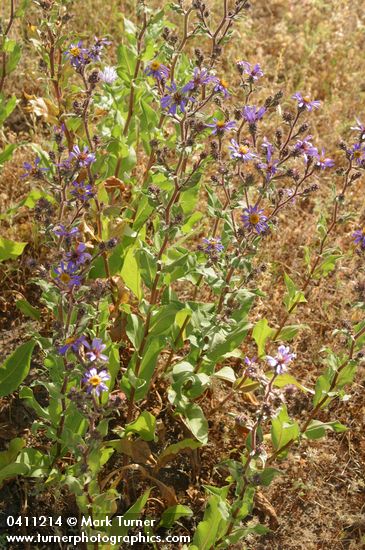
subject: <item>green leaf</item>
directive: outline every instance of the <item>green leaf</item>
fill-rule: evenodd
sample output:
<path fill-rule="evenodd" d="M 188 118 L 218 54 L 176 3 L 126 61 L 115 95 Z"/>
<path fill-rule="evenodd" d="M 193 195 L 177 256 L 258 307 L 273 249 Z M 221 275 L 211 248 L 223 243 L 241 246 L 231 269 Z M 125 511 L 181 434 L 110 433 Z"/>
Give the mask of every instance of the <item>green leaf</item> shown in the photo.
<path fill-rule="evenodd" d="M 157 462 L 155 469 L 159 469 L 165 466 L 167 463 L 175 458 L 175 456 L 187 450 L 192 450 L 201 447 L 202 442 L 187 438 L 174 444 L 169 445 L 160 455 Z"/>
<path fill-rule="evenodd" d="M 283 373 L 283 374 L 276 376 L 275 380 L 273 385 L 280 388 L 290 385 L 293 385 L 300 389 L 304 392 L 309 393 L 313 393 L 313 390 L 309 389 L 304 386 L 299 382 L 297 380 L 295 377 L 287 373 Z M 274 373 L 267 373 L 266 375 L 270 380 L 274 375 Z"/>
<path fill-rule="evenodd" d="M 20 346 L 7 358 L 0 368 L 0 398 L 8 395 L 17 389 L 29 372 L 32 353 L 36 343 L 34 340 L 30 340 Z"/>
<path fill-rule="evenodd" d="M 282 474 L 283 473 L 279 470 L 275 468 L 266 468 L 259 474 L 260 476 L 260 484 L 264 486 L 269 486 L 274 478 Z"/>
<path fill-rule="evenodd" d="M 125 436 L 129 433 L 135 433 L 139 435 L 143 440 L 147 441 L 151 441 L 155 439 L 156 418 L 152 414 L 147 411 L 143 411 L 139 417 L 135 421 L 131 423 L 126 425 L 125 430 Z"/>
<path fill-rule="evenodd" d="M 247 334 L 248 331 L 251 326 L 250 323 L 242 322 L 237 328 L 227 333 L 227 331 L 223 329 L 218 329 L 213 336 L 209 351 L 207 354 L 207 359 L 216 363 L 221 357 L 227 353 L 232 351 L 238 347 L 242 342 Z"/>
<path fill-rule="evenodd" d="M 131 290 L 138 300 L 142 300 L 141 299 L 143 295 L 142 291 L 140 271 L 134 254 L 136 249 L 132 247 L 127 252 L 125 256 L 122 269 L 120 274 L 126 286 Z"/>
<path fill-rule="evenodd" d="M 348 428 L 344 425 L 337 421 L 329 422 L 325 423 L 318 420 L 312 420 L 304 434 L 304 436 L 308 438 L 313 440 L 318 439 L 325 436 L 327 430 L 333 431 L 339 433 L 346 431 Z"/>
<path fill-rule="evenodd" d="M 13 241 L 6 239 L 0 237 L 0 261 L 11 259 L 15 259 L 22 254 L 25 247 L 28 243 L 26 242 L 19 242 Z"/>
<path fill-rule="evenodd" d="M 286 406 L 284 404 L 277 414 L 272 418 L 271 437 L 273 445 L 275 450 L 278 450 L 284 446 L 290 441 L 296 441 L 300 434 L 300 429 L 298 423 L 294 421 L 292 421 L 288 415 Z M 286 456 L 287 453 L 287 449 L 278 455 L 281 457 Z"/>
<path fill-rule="evenodd" d="M 15 463 L 16 458 L 21 450 L 25 445 L 25 441 L 20 438 L 10 440 L 8 450 L 0 452 L 0 483 L 5 479 L 11 477 L 22 474 L 26 473 L 26 469 L 21 465 Z"/>
<path fill-rule="evenodd" d="M 161 516 L 161 520 L 158 527 L 163 527 L 166 529 L 170 529 L 175 522 L 182 517 L 190 517 L 193 515 L 193 511 L 187 506 L 179 504 L 178 505 L 172 506 L 166 509 Z"/>
<path fill-rule="evenodd" d="M 258 356 L 260 357 L 265 354 L 265 346 L 268 339 L 272 337 L 275 333 L 275 329 L 269 327 L 267 319 L 263 318 L 255 324 L 254 328 L 252 332 L 252 336 L 256 343 L 258 348 Z"/>
<path fill-rule="evenodd" d="M 296 324 L 292 325 L 289 325 L 283 328 L 278 335 L 278 339 L 282 341 L 289 341 L 293 340 L 298 333 L 298 332 L 302 330 L 309 329 L 309 326 L 304 324 Z"/>
<path fill-rule="evenodd" d="M 119 522 L 116 518 L 112 520 L 112 526 L 111 530 L 110 535 L 119 536 L 123 536 L 127 534 L 130 529 L 128 525 L 128 520 L 134 520 L 139 517 L 142 511 L 146 504 L 153 487 L 151 487 L 144 492 L 137 500 L 127 511 L 123 513 L 123 522 L 119 526 Z"/>
<path fill-rule="evenodd" d="M 295 284 L 291 278 L 284 272 L 284 279 L 287 291 L 287 294 L 284 296 L 283 301 L 286 307 L 288 312 L 293 306 L 307 301 L 302 291 L 298 290 Z"/>
<path fill-rule="evenodd" d="M 9 144 L 0 154 L 0 166 L 4 164 L 7 161 L 11 159 L 13 152 L 16 148 L 19 145 L 17 144 Z"/>
<path fill-rule="evenodd" d="M 41 316 L 41 314 L 39 310 L 31 305 L 27 300 L 17 300 L 15 305 L 23 314 L 35 320 L 40 320 Z"/>
<path fill-rule="evenodd" d="M 191 432 L 196 438 L 199 441 L 205 445 L 208 441 L 208 423 L 201 408 L 194 403 L 188 403 L 184 409 L 184 415 L 183 420 Z"/>
<path fill-rule="evenodd" d="M 0 103 L 0 126 L 2 126 L 7 118 L 8 118 L 15 108 L 17 99 L 16 96 L 12 96 L 6 103 Z"/>

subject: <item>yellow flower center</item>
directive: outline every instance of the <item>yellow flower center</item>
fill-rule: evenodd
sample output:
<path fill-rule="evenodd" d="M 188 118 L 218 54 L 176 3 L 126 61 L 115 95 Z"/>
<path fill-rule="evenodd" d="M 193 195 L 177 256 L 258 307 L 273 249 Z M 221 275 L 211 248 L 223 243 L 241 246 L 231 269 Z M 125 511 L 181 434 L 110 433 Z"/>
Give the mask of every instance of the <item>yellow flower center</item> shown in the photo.
<path fill-rule="evenodd" d="M 246 145 L 241 145 L 239 148 L 239 152 L 243 154 L 247 154 L 249 150 L 249 147 Z"/>
<path fill-rule="evenodd" d="M 221 128 L 225 126 L 225 121 L 219 121 L 216 123 L 217 127 Z"/>
<path fill-rule="evenodd" d="M 80 48 L 76 46 L 74 47 L 72 47 L 69 51 L 70 55 L 74 57 L 79 57 L 81 52 L 80 53 Z"/>
<path fill-rule="evenodd" d="M 224 79 L 220 79 L 220 84 L 225 88 L 229 87 L 228 86 L 228 82 Z"/>
<path fill-rule="evenodd" d="M 353 156 L 354 154 L 354 158 L 360 158 L 362 153 L 361 152 L 360 150 L 356 150 L 355 152 L 354 150 Z"/>
<path fill-rule="evenodd" d="M 260 218 L 258 214 L 257 213 L 253 213 L 249 215 L 249 220 L 252 225 L 256 225 L 260 220 Z"/>
<path fill-rule="evenodd" d="M 362 234 L 365 235 L 365 226 L 362 230 Z"/>
<path fill-rule="evenodd" d="M 153 61 L 150 66 L 153 71 L 155 71 L 159 69 L 161 64 L 161 63 L 157 61 Z"/>
<path fill-rule="evenodd" d="M 75 342 L 76 338 L 74 337 L 70 337 L 66 339 L 65 342 L 67 344 L 73 344 L 71 343 Z"/>
<path fill-rule="evenodd" d="M 309 96 L 305 96 L 304 98 L 303 96 L 303 101 L 307 103 L 308 103 L 312 100 L 311 99 Z"/>
<path fill-rule="evenodd" d="M 62 282 L 66 284 L 70 282 L 71 278 L 69 274 L 67 273 L 62 273 L 60 276 L 61 283 Z"/>
<path fill-rule="evenodd" d="M 102 381 L 102 380 L 99 375 L 95 375 L 91 377 L 90 377 L 88 381 L 89 383 L 90 384 L 95 387 L 99 385 Z"/>

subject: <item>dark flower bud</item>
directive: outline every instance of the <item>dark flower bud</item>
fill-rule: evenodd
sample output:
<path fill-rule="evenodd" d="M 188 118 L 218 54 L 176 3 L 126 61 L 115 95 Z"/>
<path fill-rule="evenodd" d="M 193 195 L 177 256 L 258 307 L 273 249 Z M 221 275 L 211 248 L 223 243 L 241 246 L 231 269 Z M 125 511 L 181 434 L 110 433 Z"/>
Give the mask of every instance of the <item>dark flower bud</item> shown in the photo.
<path fill-rule="evenodd" d="M 318 184 L 313 184 L 311 187 L 311 191 L 314 192 L 318 190 L 319 188 Z"/>
<path fill-rule="evenodd" d="M 118 241 L 116 238 L 112 238 L 107 241 L 106 246 L 108 249 L 112 249 L 113 248 L 117 245 Z"/>
<path fill-rule="evenodd" d="M 360 173 L 362 172 L 358 172 L 354 173 L 351 177 L 351 181 L 354 181 L 360 178 L 362 174 Z"/>
<path fill-rule="evenodd" d="M 335 172 L 337 176 L 343 176 L 344 174 L 344 169 L 342 168 L 337 168 Z"/>
<path fill-rule="evenodd" d="M 88 82 L 91 84 L 95 84 L 99 82 L 100 80 L 99 71 L 93 70 L 95 71 L 92 71 L 88 78 Z"/>
<path fill-rule="evenodd" d="M 101 143 L 101 141 L 100 137 L 96 134 L 95 134 L 92 139 L 92 140 L 94 143 L 95 147 L 99 147 Z"/>
<path fill-rule="evenodd" d="M 346 143 L 344 141 L 340 141 L 338 145 L 341 150 L 346 150 L 347 148 Z"/>
<path fill-rule="evenodd" d="M 294 116 L 291 112 L 287 111 L 285 111 L 282 115 L 283 120 L 288 123 L 292 122 L 294 118 Z"/>
<path fill-rule="evenodd" d="M 242 112 L 239 108 L 235 108 L 234 111 L 234 116 L 235 120 L 240 120 L 242 117 Z"/>
<path fill-rule="evenodd" d="M 302 133 L 306 132 L 309 128 L 309 124 L 305 123 L 303 124 L 299 127 L 298 133 Z"/>
<path fill-rule="evenodd" d="M 49 151 L 48 155 L 51 161 L 54 162 L 56 161 L 56 156 L 54 152 L 53 151 Z"/>
<path fill-rule="evenodd" d="M 99 249 L 103 251 L 104 250 L 106 249 L 106 243 L 102 241 L 101 241 L 98 246 L 99 246 Z"/>
<path fill-rule="evenodd" d="M 207 158 L 208 154 L 206 151 L 202 151 L 200 154 L 200 159 L 203 160 L 206 158 Z"/>

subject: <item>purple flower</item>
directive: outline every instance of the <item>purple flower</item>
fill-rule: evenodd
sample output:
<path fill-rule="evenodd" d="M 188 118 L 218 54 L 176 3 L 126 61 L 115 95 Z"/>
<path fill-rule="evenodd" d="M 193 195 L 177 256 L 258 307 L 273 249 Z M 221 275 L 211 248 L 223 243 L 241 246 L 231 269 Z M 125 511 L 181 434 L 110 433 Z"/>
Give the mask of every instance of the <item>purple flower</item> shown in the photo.
<path fill-rule="evenodd" d="M 21 175 L 21 178 L 31 177 L 38 178 L 42 178 L 44 172 L 49 170 L 49 168 L 41 168 L 39 165 L 41 161 L 42 160 L 38 157 L 35 158 L 34 166 L 31 164 L 27 162 L 23 162 L 23 167 L 26 171 L 25 173 Z"/>
<path fill-rule="evenodd" d="M 247 106 L 247 105 L 243 108 L 242 115 L 243 113 L 243 118 L 250 124 L 254 124 L 259 120 L 261 120 L 266 111 L 266 107 L 256 108 L 256 106 Z"/>
<path fill-rule="evenodd" d="M 221 241 L 221 238 L 217 237 L 213 238 L 203 238 L 202 240 L 204 244 L 199 247 L 204 251 L 202 252 L 204 252 L 210 255 L 211 254 L 221 253 L 224 249 L 224 247 Z"/>
<path fill-rule="evenodd" d="M 176 84 L 173 82 L 171 86 L 167 86 L 167 88 L 170 93 L 161 98 L 160 102 L 163 109 L 168 109 L 168 113 L 175 115 L 179 107 L 184 114 L 185 108 L 189 100 L 185 93 L 181 89 L 181 91 L 177 90 Z"/>
<path fill-rule="evenodd" d="M 214 123 L 208 124 L 205 126 L 213 128 L 212 134 L 215 135 L 221 135 L 225 133 L 223 132 L 229 131 L 235 128 L 236 126 L 236 122 L 234 121 L 223 121 L 216 119 L 218 118 L 213 118 Z"/>
<path fill-rule="evenodd" d="M 230 94 L 228 91 L 228 84 L 226 80 L 224 79 L 219 79 L 216 84 L 214 88 L 214 92 L 223 94 L 224 98 L 226 98 L 230 96 Z"/>
<path fill-rule="evenodd" d="M 297 153 L 298 151 L 303 155 L 306 162 L 308 161 L 308 157 L 317 157 L 318 159 L 319 153 L 318 155 L 318 150 L 309 140 L 313 137 L 310 135 L 301 140 L 297 140 L 297 142 L 294 147 L 294 149 Z"/>
<path fill-rule="evenodd" d="M 233 139 L 231 139 L 231 144 L 233 144 L 227 148 L 231 151 L 231 158 L 236 159 L 238 159 L 244 161 L 249 161 L 254 159 L 257 155 L 253 152 L 251 151 L 249 146 L 245 144 L 239 144 Z"/>
<path fill-rule="evenodd" d="M 277 167 L 280 160 L 273 160 L 272 157 L 274 149 L 273 145 L 265 138 L 262 146 L 266 151 L 266 162 L 261 162 L 257 164 L 257 167 L 265 172 L 266 172 L 266 181 L 271 180 L 273 176 L 277 173 L 278 169 Z"/>
<path fill-rule="evenodd" d="M 85 243 L 79 243 L 75 249 L 70 251 L 66 254 L 66 257 L 69 262 L 75 266 L 78 266 L 86 263 L 90 261 L 91 261 L 92 257 L 87 251 L 86 253 L 86 247 Z"/>
<path fill-rule="evenodd" d="M 84 181 L 80 182 L 74 181 L 72 184 L 73 188 L 70 192 L 70 194 L 79 200 L 83 202 L 87 201 L 94 196 L 94 193 L 90 184 L 86 184 Z"/>
<path fill-rule="evenodd" d="M 360 139 L 363 140 L 365 133 L 365 128 L 364 124 L 360 121 L 358 117 L 355 117 L 355 118 L 357 125 L 350 128 L 353 130 L 360 132 Z"/>
<path fill-rule="evenodd" d="M 351 160 L 355 160 L 358 165 L 360 165 L 363 163 L 365 156 L 365 146 L 360 143 L 356 143 L 350 148 L 349 152 L 350 158 Z"/>
<path fill-rule="evenodd" d="M 318 109 L 320 105 L 320 101 L 316 100 L 311 100 L 309 96 L 305 96 L 303 97 L 301 93 L 297 91 L 292 97 L 292 98 L 297 100 L 299 109 L 306 109 L 307 111 L 311 111 L 314 109 Z"/>
<path fill-rule="evenodd" d="M 66 338 L 64 345 L 60 347 L 58 351 L 61 355 L 65 355 L 68 350 L 70 349 L 75 352 L 78 352 L 81 347 L 87 343 L 86 338 L 85 336 L 79 336 L 81 337 L 73 336 L 72 337 Z"/>
<path fill-rule="evenodd" d="M 197 66 L 194 70 L 193 78 L 182 88 L 182 92 L 186 93 L 186 92 L 190 91 L 195 90 L 201 86 L 207 85 L 210 83 L 219 84 L 218 78 L 208 73 L 207 69 L 199 69 Z"/>
<path fill-rule="evenodd" d="M 95 37 L 94 40 L 94 45 L 88 50 L 87 51 L 87 56 L 89 60 L 96 61 L 100 61 L 100 57 L 104 46 L 110 45 L 112 43 L 105 38 L 101 38 Z"/>
<path fill-rule="evenodd" d="M 110 380 L 110 374 L 105 370 L 98 372 L 96 368 L 92 368 L 86 372 L 82 382 L 86 385 L 86 389 L 87 393 L 94 394 L 99 396 L 101 392 L 109 390 L 105 383 L 106 381 Z"/>
<path fill-rule="evenodd" d="M 65 238 L 66 239 L 70 239 L 77 236 L 79 233 L 79 229 L 76 227 L 74 227 L 69 230 L 65 229 L 67 228 L 62 224 L 60 224 L 53 229 L 53 232 L 59 237 Z"/>
<path fill-rule="evenodd" d="M 106 348 L 106 346 L 102 341 L 100 338 L 94 338 L 91 345 L 87 343 L 86 346 L 90 351 L 86 353 L 86 355 L 91 362 L 99 360 L 102 361 L 108 361 L 108 357 L 101 352 Z"/>
<path fill-rule="evenodd" d="M 354 243 L 361 246 L 360 247 L 361 249 L 365 249 L 365 228 L 363 229 L 356 230 L 353 234 L 354 242 Z"/>
<path fill-rule="evenodd" d="M 81 286 L 81 277 L 75 274 L 77 267 L 71 263 L 67 263 L 67 264 L 63 261 L 61 261 L 60 265 L 55 268 L 56 278 L 57 282 L 61 283 L 61 285 L 70 288 L 74 286 Z"/>
<path fill-rule="evenodd" d="M 154 78 L 157 80 L 162 80 L 162 79 L 166 80 L 169 76 L 169 69 L 164 65 L 155 59 L 154 61 L 150 62 L 145 70 L 145 74 Z"/>
<path fill-rule="evenodd" d="M 259 234 L 264 232 L 268 230 L 267 217 L 263 214 L 263 210 L 256 205 L 254 206 L 250 206 L 244 209 L 243 210 L 243 214 L 241 215 L 241 219 L 246 229 L 255 231 Z"/>
<path fill-rule="evenodd" d="M 99 76 L 101 81 L 107 84 L 113 84 L 118 77 L 117 71 L 116 71 L 115 67 L 110 66 L 106 66 L 103 70 L 99 72 Z"/>
<path fill-rule="evenodd" d="M 87 146 L 84 147 L 83 151 L 81 151 L 78 145 L 75 145 L 72 150 L 69 156 L 69 161 L 73 159 L 75 159 L 79 167 L 86 167 L 95 162 L 96 158 L 94 153 L 89 152 L 89 150 Z"/>
<path fill-rule="evenodd" d="M 80 41 L 76 44 L 71 44 L 68 49 L 64 52 L 66 57 L 69 59 L 72 66 L 77 69 L 81 67 L 87 63 L 88 59 L 88 52 L 83 46 L 82 41 Z"/>
<path fill-rule="evenodd" d="M 287 366 L 296 356 L 296 354 L 290 352 L 290 347 L 288 346 L 280 345 L 278 348 L 277 353 L 275 357 L 270 356 L 266 356 L 267 363 L 273 368 L 275 369 L 275 373 L 279 375 L 283 373 L 287 370 Z"/>
<path fill-rule="evenodd" d="M 325 151 L 323 148 L 321 154 L 318 158 L 315 165 L 318 168 L 322 170 L 333 167 L 335 164 L 333 160 L 325 157 Z"/>
<path fill-rule="evenodd" d="M 253 67 L 249 62 L 245 61 L 238 61 L 236 64 L 241 74 L 246 74 L 251 82 L 255 81 L 262 77 L 264 74 L 259 64 L 255 64 Z"/>

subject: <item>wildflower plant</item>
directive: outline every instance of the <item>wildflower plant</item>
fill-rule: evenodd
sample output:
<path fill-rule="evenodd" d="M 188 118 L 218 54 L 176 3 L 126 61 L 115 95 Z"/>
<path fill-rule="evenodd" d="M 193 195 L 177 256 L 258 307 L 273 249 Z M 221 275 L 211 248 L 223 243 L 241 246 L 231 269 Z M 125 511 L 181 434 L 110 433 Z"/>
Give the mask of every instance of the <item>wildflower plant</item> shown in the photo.
<path fill-rule="evenodd" d="M 50 129 L 54 138 L 25 169 L 24 176 L 52 199 L 53 216 L 40 231 L 49 251 L 46 266 L 38 266 L 33 278 L 42 291 L 41 305 L 47 316 L 47 325 L 7 359 L 2 373 L 9 373 L 22 357 L 22 370 L 7 394 L 20 387 L 19 395 L 38 417 L 32 432 L 43 433 L 49 443 L 45 451 L 25 447 L 20 450 L 9 474 L 40 478 L 50 486 L 63 486 L 73 493 L 81 513 L 95 517 L 115 516 L 123 502 L 130 502 L 130 513 L 142 514 L 152 493 L 159 492 L 164 508 L 159 524 L 171 531 L 197 511 L 179 501 L 176 491 L 159 478 L 160 469 L 186 454 L 192 458 L 210 442 L 209 420 L 249 393 L 256 408 L 235 419 L 240 436 L 232 438 L 233 457 L 220 457 L 220 484 L 205 486 L 207 503 L 192 534 L 191 549 L 231 547 L 251 533 L 264 534 L 269 529 L 257 522 L 248 526 L 258 487 L 268 485 L 280 472 L 275 466 L 303 440 L 319 439 L 329 430 L 340 432 L 347 428 L 335 420 L 323 422 L 323 412 L 334 400 L 345 398 L 345 389 L 354 378 L 365 331 L 364 320 L 348 330 L 343 351 L 324 350 L 326 368 L 309 391 L 296 378 L 295 372 L 302 353 L 296 350 L 304 326 L 292 323 L 292 314 L 311 298 L 311 289 L 332 273 L 344 255 L 334 242 L 335 230 L 345 211 L 347 192 L 364 170 L 363 127 L 358 121 L 353 145 L 341 143 L 342 160 L 335 163 L 309 133 L 321 103 L 302 92 L 264 96 L 265 70 L 252 58 L 236 62 L 236 77 L 227 82 L 223 67 L 223 49 L 236 22 L 248 8 L 246 0 L 224 5 L 217 22 L 203 1 L 179 2 L 156 12 L 140 2 L 136 24 L 124 18 L 123 37 L 86 39 L 67 35 L 63 3 L 55 0 L 47 9 L 39 3 L 41 38 L 33 44 L 47 68 L 49 101 L 55 106 L 56 122 Z M 259 287 L 257 259 L 269 240 L 273 247 L 279 247 L 283 220 L 320 188 L 326 173 L 331 173 L 336 184 L 318 223 L 318 239 L 305 249 L 302 275 L 292 277 L 285 271 L 282 319 L 256 318 L 255 301 L 265 299 Z M 313 401 L 305 419 L 293 419 L 283 397 L 284 387 L 294 384 Z M 23 384 L 36 345 L 43 364 L 38 380 Z M 158 424 L 174 425 L 182 436 L 168 446 L 159 434 Z M 38 384 L 46 389 L 47 405 L 41 406 L 34 390 Z M 354 232 L 354 245 L 365 250 L 363 230 Z M 223 391 L 220 400 L 208 398 L 220 382 Z M 116 472 L 110 464 L 121 454 L 123 466 Z M 122 534 L 115 521 L 104 533 Z M 171 8 L 181 28 L 166 19 Z M 137 483 L 137 495 L 128 488 Z"/>

